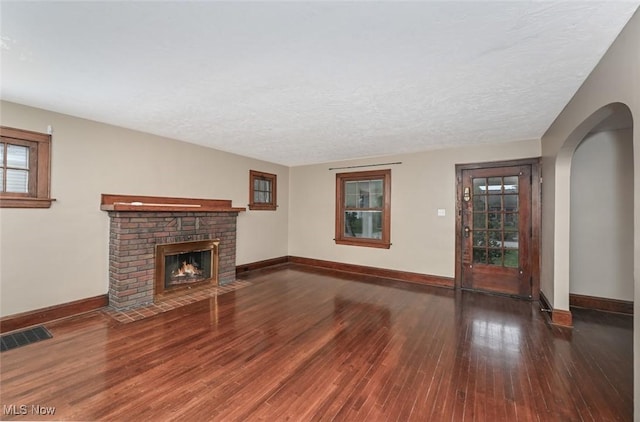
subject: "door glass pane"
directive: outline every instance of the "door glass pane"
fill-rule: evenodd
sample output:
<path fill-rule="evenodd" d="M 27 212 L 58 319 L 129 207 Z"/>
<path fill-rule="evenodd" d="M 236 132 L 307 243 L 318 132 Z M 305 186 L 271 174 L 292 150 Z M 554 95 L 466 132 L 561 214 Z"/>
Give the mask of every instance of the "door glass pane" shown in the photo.
<path fill-rule="evenodd" d="M 509 232 L 505 231 L 504 234 L 504 246 L 510 248 L 518 248 L 519 246 L 519 233 L 517 232 Z"/>
<path fill-rule="evenodd" d="M 487 214 L 485 213 L 474 213 L 474 217 L 473 226 L 476 229 L 483 229 L 487 228 L 486 221 Z"/>
<path fill-rule="evenodd" d="M 474 196 L 473 201 L 473 207 L 474 211 L 478 212 L 479 211 L 485 211 L 486 209 L 487 196 Z"/>
<path fill-rule="evenodd" d="M 7 181 L 6 192 L 23 193 L 28 193 L 28 178 L 29 174 L 28 170 L 22 170 L 6 169 Z"/>
<path fill-rule="evenodd" d="M 485 231 L 473 231 L 473 245 L 476 246 L 486 246 L 487 244 L 487 239 L 486 241 L 487 236 L 487 232 Z"/>
<path fill-rule="evenodd" d="M 484 178 L 474 178 L 473 181 L 473 190 L 474 194 L 478 195 L 479 194 L 486 194 L 487 189 L 486 188 L 486 179 Z"/>
<path fill-rule="evenodd" d="M 488 252 L 488 264 L 491 265 L 502 265 L 502 249 L 489 249 Z"/>
<path fill-rule="evenodd" d="M 11 167 L 23 169 L 28 169 L 29 153 L 28 147 L 8 144 L 7 147 L 7 167 Z M 6 183 L 9 185 L 9 182 Z"/>
<path fill-rule="evenodd" d="M 501 200 L 501 196 L 496 195 L 492 195 L 488 197 L 489 204 L 488 202 L 489 210 L 492 211 L 500 211 L 502 208 Z"/>
<path fill-rule="evenodd" d="M 518 214 L 514 213 L 505 213 L 504 216 L 504 224 L 505 230 L 513 230 L 517 231 L 518 229 Z"/>
<path fill-rule="evenodd" d="M 500 231 L 489 231 L 488 234 L 488 245 L 491 247 L 498 247 L 496 248 L 502 247 L 502 232 Z"/>
<path fill-rule="evenodd" d="M 491 194 L 501 194 L 502 192 L 502 178 L 500 177 L 490 177 L 492 178 L 488 178 L 488 193 Z"/>
<path fill-rule="evenodd" d="M 518 211 L 518 196 L 516 195 L 504 195 L 504 205 L 505 211 Z"/>
<path fill-rule="evenodd" d="M 487 262 L 487 258 L 486 249 L 482 248 L 473 248 L 473 262 L 476 263 L 485 263 Z"/>
<path fill-rule="evenodd" d="M 473 209 L 472 220 L 466 224 L 473 223 L 471 244 L 473 249 L 473 262 L 512 268 L 519 268 L 519 181 L 519 175 L 501 177 L 481 177 L 472 179 L 473 193 Z"/>
<path fill-rule="evenodd" d="M 504 192 L 507 193 L 518 193 L 518 176 L 509 176 L 504 178 Z"/>
<path fill-rule="evenodd" d="M 489 228 L 494 229 L 501 229 L 502 227 L 502 214 L 500 213 L 489 213 L 488 216 Z"/>
<path fill-rule="evenodd" d="M 512 267 L 516 268 L 519 267 L 518 252 L 518 250 L 507 249 L 505 250 L 504 251 L 504 266 L 507 267 Z"/>
<path fill-rule="evenodd" d="M 356 211 L 358 212 L 347 211 L 345 214 L 345 222 L 344 237 L 352 237 L 378 239 L 382 239 L 382 211 Z"/>

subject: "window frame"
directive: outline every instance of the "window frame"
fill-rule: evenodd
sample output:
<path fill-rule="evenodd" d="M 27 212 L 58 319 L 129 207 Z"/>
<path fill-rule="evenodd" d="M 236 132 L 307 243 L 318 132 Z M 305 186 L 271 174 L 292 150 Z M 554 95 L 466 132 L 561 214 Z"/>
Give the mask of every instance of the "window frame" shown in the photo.
<path fill-rule="evenodd" d="M 335 236 L 334 240 L 336 244 L 380 248 L 389 249 L 391 245 L 390 239 L 391 213 L 391 169 L 384 169 L 382 170 L 362 171 L 358 172 L 340 173 L 336 173 L 336 195 Z M 363 208 L 360 210 L 378 210 L 382 211 L 382 239 L 349 237 L 344 235 L 345 220 L 344 222 L 345 211 L 349 211 L 346 205 L 345 186 L 346 182 L 363 181 L 375 180 L 373 179 L 383 179 L 383 207 Z"/>
<path fill-rule="evenodd" d="M 0 126 L 0 143 L 12 145 L 25 146 L 29 147 L 29 185 L 27 193 L 6 192 L 0 191 L 0 208 L 49 208 L 53 200 L 50 196 L 51 166 L 51 135 L 4 126 Z M 5 168 L 4 164 L 0 177 L 5 178 Z"/>
<path fill-rule="evenodd" d="M 249 172 L 249 202 L 248 206 L 250 210 L 270 210 L 275 211 L 277 208 L 277 176 L 278 175 L 259 171 L 251 170 Z M 255 180 L 266 180 L 271 182 L 271 202 L 255 202 L 255 195 L 254 184 Z"/>

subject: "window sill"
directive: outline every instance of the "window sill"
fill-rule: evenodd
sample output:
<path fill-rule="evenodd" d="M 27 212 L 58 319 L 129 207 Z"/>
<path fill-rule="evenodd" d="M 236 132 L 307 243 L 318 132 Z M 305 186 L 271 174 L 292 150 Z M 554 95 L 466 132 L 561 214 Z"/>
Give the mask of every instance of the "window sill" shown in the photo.
<path fill-rule="evenodd" d="M 257 204 L 248 204 L 249 210 L 268 210 L 273 211 L 277 210 L 277 205 Z"/>
<path fill-rule="evenodd" d="M 50 198 L 37 198 L 15 197 L 2 196 L 0 199 L 0 208 L 50 208 L 52 203 L 56 199 Z"/>
<path fill-rule="evenodd" d="M 340 239 L 335 239 L 335 244 L 345 245 L 367 247 L 379 248 L 386 249 L 390 249 L 391 243 L 373 240 L 363 239 L 354 240 Z"/>

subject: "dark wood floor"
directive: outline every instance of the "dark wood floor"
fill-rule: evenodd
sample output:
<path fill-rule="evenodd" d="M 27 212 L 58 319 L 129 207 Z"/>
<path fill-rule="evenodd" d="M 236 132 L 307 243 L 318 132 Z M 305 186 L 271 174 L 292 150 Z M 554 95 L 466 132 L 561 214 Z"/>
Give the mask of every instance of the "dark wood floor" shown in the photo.
<path fill-rule="evenodd" d="M 575 310 L 573 331 L 549 326 L 535 303 L 501 297 L 402 284 L 293 266 L 249 275 L 252 286 L 134 323 L 118 324 L 100 311 L 47 326 L 55 338 L 1 353 L 1 402 L 4 419 L 26 420 L 39 419 L 30 412 L 32 404 L 56 408 L 56 414 L 42 419 L 89 420 L 304 421 L 308 420 L 373 421 L 512 421 L 633 420 L 632 319 L 627 316 Z M 6 415 L 9 405 L 28 405 L 28 416 Z"/>

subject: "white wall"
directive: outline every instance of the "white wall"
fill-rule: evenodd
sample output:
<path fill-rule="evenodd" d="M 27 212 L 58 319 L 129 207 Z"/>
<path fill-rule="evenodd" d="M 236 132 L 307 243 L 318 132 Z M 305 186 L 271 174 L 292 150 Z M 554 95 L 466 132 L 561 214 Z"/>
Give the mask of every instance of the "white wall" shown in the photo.
<path fill-rule="evenodd" d="M 437 150 L 418 153 L 290 168 L 290 196 L 289 255 L 441 276 L 455 277 L 455 195 L 456 191 L 455 164 L 536 157 L 540 156 L 540 142 L 535 140 L 499 144 Z M 391 206 L 391 249 L 381 249 L 336 244 L 333 240 L 335 232 L 335 174 L 341 172 L 373 169 L 369 168 L 329 171 L 329 167 L 335 167 L 393 162 L 397 161 L 403 164 L 384 167 L 372 167 L 377 169 L 390 168 L 392 173 Z M 438 208 L 446 209 L 446 217 L 437 217 Z"/>
<path fill-rule="evenodd" d="M 571 238 L 570 293 L 599 297 L 633 301 L 633 153 L 632 134 L 630 130 L 620 130 L 595 133 L 588 135 L 577 148 L 572 159 L 571 172 Z"/>
<path fill-rule="evenodd" d="M 108 292 L 108 214 L 99 209 L 101 193 L 203 198 L 232 200 L 234 206 L 246 207 L 249 196 L 249 169 L 278 174 L 278 211 L 244 211 L 238 216 L 237 265 L 287 255 L 288 194 L 289 168 L 165 138 L 6 102 L 1 102 L 1 125 L 46 133 L 47 125 L 52 125 L 54 131 L 52 141 L 52 195 L 56 200 L 50 209 L 0 209 L 0 315 L 4 316 L 104 294 Z"/>

